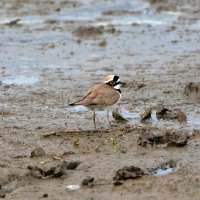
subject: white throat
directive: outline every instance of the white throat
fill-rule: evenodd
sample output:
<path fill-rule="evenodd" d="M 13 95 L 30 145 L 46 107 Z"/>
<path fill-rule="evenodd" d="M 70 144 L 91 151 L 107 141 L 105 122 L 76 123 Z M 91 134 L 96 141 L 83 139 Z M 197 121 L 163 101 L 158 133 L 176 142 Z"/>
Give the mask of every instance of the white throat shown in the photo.
<path fill-rule="evenodd" d="M 121 84 L 118 84 L 112 88 L 119 90 L 121 86 Z"/>

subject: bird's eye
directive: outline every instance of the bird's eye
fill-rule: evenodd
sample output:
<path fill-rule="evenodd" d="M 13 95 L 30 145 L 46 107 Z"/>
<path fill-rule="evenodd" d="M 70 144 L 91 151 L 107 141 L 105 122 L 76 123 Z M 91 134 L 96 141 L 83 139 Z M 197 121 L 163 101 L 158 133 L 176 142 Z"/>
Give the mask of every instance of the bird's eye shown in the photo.
<path fill-rule="evenodd" d="M 114 85 L 115 83 L 115 81 L 110 81 L 110 85 Z"/>

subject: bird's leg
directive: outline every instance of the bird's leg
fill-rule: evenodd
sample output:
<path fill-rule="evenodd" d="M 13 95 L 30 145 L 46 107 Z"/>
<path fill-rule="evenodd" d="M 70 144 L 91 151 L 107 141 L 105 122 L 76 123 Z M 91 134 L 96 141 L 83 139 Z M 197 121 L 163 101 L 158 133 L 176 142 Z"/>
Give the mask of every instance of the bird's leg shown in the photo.
<path fill-rule="evenodd" d="M 109 125 L 110 130 L 111 128 L 111 123 L 109 119 L 109 110 L 107 110 L 107 118 Z"/>
<path fill-rule="evenodd" d="M 94 127 L 96 130 L 96 114 L 94 109 L 93 113 L 93 117 Z"/>

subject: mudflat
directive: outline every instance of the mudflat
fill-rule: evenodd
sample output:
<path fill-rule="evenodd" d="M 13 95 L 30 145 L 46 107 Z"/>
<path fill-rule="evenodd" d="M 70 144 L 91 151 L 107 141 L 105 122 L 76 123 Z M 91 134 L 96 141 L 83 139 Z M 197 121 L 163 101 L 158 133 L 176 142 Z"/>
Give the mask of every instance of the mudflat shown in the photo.
<path fill-rule="evenodd" d="M 0 49 L 1 53 L 0 76 L 0 198 L 5 199 L 71 199 L 84 200 L 117 199 L 121 200 L 138 199 L 166 200 L 170 199 L 193 200 L 199 200 L 200 196 L 200 47 L 200 2 L 196 0 L 181 1 L 177 0 L 133 1 L 95 1 L 89 0 L 65 1 L 1 0 L 0 5 Z M 82 107 L 73 108 L 68 106 L 70 102 L 82 96 L 88 88 L 100 82 L 108 74 L 117 74 L 126 85 L 122 89 L 122 98 L 110 116 L 112 123 L 112 130 L 108 126 L 105 112 L 97 113 L 97 130 L 93 129 L 92 112 Z"/>

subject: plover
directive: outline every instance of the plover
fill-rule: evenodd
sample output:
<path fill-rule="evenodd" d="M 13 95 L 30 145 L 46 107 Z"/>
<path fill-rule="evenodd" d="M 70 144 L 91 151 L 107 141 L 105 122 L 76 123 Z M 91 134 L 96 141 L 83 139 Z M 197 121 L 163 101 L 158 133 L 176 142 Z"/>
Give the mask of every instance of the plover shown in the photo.
<path fill-rule="evenodd" d="M 98 111 L 107 110 L 107 118 L 110 128 L 111 126 L 109 119 L 109 111 L 107 108 L 117 103 L 119 100 L 121 96 L 121 92 L 120 87 L 122 83 L 120 80 L 119 76 L 115 75 L 110 75 L 105 78 L 103 83 L 98 84 L 89 89 L 82 98 L 74 102 L 69 104 L 71 106 L 83 105 L 84 106 L 91 110 L 93 110 L 93 119 L 95 130 L 96 128 L 96 115 L 95 111 Z"/>

